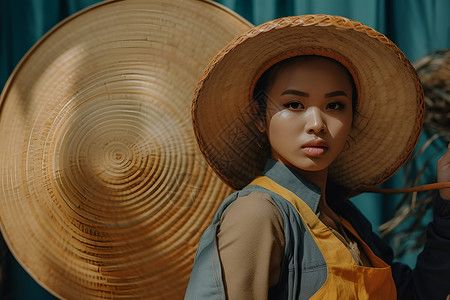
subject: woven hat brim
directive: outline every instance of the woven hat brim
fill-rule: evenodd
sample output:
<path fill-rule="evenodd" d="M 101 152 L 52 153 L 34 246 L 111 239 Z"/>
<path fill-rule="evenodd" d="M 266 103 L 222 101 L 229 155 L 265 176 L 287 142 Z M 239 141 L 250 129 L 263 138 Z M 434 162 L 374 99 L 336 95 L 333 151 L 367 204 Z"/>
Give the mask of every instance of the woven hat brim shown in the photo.
<path fill-rule="evenodd" d="M 342 153 L 330 167 L 329 174 L 332 180 L 350 190 L 365 186 L 376 186 L 388 179 L 405 163 L 415 147 L 422 127 L 424 108 L 422 87 L 414 69 L 401 51 L 385 36 L 358 22 L 341 17 L 324 15 L 307 15 L 295 17 L 287 17 L 265 23 L 236 38 L 217 54 L 205 70 L 198 84 L 193 102 L 192 113 L 194 128 L 199 145 L 208 162 L 224 181 L 237 190 L 242 188 L 262 172 L 267 156 L 263 154 L 257 143 L 259 133 L 254 123 L 256 110 L 251 100 L 255 81 L 261 73 L 279 60 L 298 55 L 318 55 L 332 58 L 343 64 L 353 76 L 358 90 L 358 102 L 350 141 L 350 147 Z"/>
<path fill-rule="evenodd" d="M 71 299 L 178 299 L 183 297 L 201 234 L 209 224 L 220 201 L 232 191 L 209 168 L 197 147 L 189 116 L 191 100 L 199 77 L 210 59 L 230 40 L 251 27 L 249 23 L 224 7 L 207 1 L 185 0 L 129 0 L 105 2 L 87 9 L 63 21 L 37 43 L 23 59 L 11 76 L 1 95 L 0 128 L 1 145 L 0 150 L 0 219 L 2 234 L 15 257 L 33 278 L 57 297 Z"/>

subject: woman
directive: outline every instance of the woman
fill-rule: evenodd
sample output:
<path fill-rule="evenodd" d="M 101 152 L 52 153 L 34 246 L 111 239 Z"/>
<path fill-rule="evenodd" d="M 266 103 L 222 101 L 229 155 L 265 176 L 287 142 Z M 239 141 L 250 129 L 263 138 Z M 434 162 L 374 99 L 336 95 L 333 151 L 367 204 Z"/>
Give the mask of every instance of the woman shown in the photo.
<path fill-rule="evenodd" d="M 200 242 L 185 299 L 392 299 L 444 299 L 449 293 L 450 266 L 447 259 L 450 252 L 450 194 L 448 188 L 440 190 L 436 202 L 435 220 L 429 225 L 428 242 L 414 270 L 392 262 L 392 251 L 372 230 L 369 223 L 346 198 L 367 186 L 376 186 L 388 178 L 401 167 L 411 153 L 417 141 L 423 117 L 423 93 L 415 72 L 400 50 L 382 35 L 357 22 L 334 16 L 313 15 L 279 19 L 264 24 L 237 38 L 212 60 L 198 86 L 193 104 L 193 122 L 200 148 L 211 166 L 223 180 L 239 191 L 225 199 Z M 438 180 L 442 182 L 450 181 L 450 151 L 446 152 L 438 168 Z"/>

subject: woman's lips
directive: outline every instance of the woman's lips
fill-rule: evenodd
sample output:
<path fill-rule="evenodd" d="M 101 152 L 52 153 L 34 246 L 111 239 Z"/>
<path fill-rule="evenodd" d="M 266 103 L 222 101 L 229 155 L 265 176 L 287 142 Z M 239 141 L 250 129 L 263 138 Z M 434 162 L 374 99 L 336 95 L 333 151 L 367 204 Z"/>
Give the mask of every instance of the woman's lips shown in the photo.
<path fill-rule="evenodd" d="M 302 145 L 302 148 L 306 155 L 311 156 L 317 157 L 322 155 L 328 150 L 328 146 L 326 142 L 322 140 L 312 140 Z"/>
<path fill-rule="evenodd" d="M 329 148 L 317 147 L 304 147 L 302 148 L 306 155 L 311 156 L 319 157 L 320 156 L 324 154 L 328 149 Z"/>

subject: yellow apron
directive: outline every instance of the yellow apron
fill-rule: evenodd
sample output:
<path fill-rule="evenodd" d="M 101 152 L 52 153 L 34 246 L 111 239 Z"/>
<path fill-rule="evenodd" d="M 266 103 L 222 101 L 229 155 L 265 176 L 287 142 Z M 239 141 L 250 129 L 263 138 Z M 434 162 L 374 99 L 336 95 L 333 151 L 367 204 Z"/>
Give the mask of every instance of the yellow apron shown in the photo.
<path fill-rule="evenodd" d="M 327 279 L 324 285 L 309 299 L 380 299 L 385 300 L 396 299 L 396 289 L 391 272 L 391 267 L 375 255 L 372 251 L 362 240 L 349 222 L 343 219 L 343 226 L 349 230 L 362 244 L 367 255 L 374 267 L 367 267 L 358 265 L 346 247 L 319 219 L 305 202 L 289 190 L 283 187 L 267 177 L 262 176 L 255 179 L 251 184 L 263 187 L 279 195 L 287 200 L 296 208 L 319 248 L 327 264 Z"/>

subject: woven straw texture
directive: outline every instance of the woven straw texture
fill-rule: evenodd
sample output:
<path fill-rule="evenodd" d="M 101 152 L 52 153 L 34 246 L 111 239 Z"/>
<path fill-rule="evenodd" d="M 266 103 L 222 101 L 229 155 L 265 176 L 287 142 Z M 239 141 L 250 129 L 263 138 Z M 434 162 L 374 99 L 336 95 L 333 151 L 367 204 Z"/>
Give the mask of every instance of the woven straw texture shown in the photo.
<path fill-rule="evenodd" d="M 317 15 L 307 15 L 274 20 L 256 27 L 236 38 L 217 54 L 205 70 L 197 87 L 192 108 L 192 116 L 197 139 L 203 153 L 209 163 L 224 181 L 234 188 L 239 189 L 246 185 L 261 172 L 267 158 L 258 146 L 259 133 L 255 125 L 256 109 L 251 100 L 254 85 L 258 77 L 269 67 L 280 60 L 297 55 L 319 55 L 332 58 L 343 64 L 353 76 L 358 90 L 358 103 L 348 147 L 329 168 L 330 178 L 347 188 L 354 189 L 365 186 L 375 186 L 386 180 L 400 168 L 408 158 L 417 142 L 423 122 L 424 104 L 422 87 L 414 69 L 401 51 L 383 35 L 358 22 L 337 16 Z"/>
<path fill-rule="evenodd" d="M 424 129 L 435 132 L 446 142 L 450 142 L 450 49 L 442 49 L 436 51 L 429 55 L 422 58 L 414 64 L 419 75 L 424 88 L 426 112 L 424 122 Z"/>
<path fill-rule="evenodd" d="M 2 92 L 0 118 L 0 178 L 1 182 L 0 211 L 2 233 L 13 254 L 32 277 L 57 297 L 71 299 L 180 299 L 184 295 L 198 241 L 220 202 L 231 190 L 208 167 L 197 147 L 189 116 L 192 96 L 202 71 L 212 57 L 234 37 L 250 28 L 250 24 L 225 8 L 207 1 L 185 0 L 129 0 L 105 2 L 87 9 L 59 24 L 33 47 L 18 66 Z"/>

